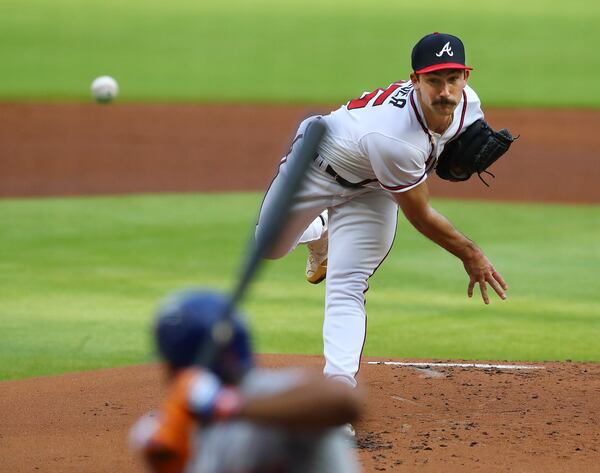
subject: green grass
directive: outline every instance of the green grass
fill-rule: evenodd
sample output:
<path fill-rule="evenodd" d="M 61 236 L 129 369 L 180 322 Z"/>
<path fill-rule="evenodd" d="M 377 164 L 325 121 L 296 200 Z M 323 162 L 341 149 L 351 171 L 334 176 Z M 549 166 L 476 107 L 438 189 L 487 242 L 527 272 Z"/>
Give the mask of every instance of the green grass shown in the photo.
<path fill-rule="evenodd" d="M 169 291 L 195 285 L 231 289 L 262 195 L 252 194 L 174 195 L 63 199 L 17 199 L 0 201 L 0 329 L 0 379 L 6 379 L 143 362 L 151 359 L 150 324 L 157 301 Z M 466 278 L 458 261 L 417 234 L 404 220 L 400 222 L 394 249 L 372 280 L 368 298 L 369 324 L 365 354 L 399 357 L 536 360 L 600 360 L 600 283 L 596 273 L 600 263 L 600 206 L 556 206 L 438 201 L 435 206 L 484 247 L 512 288 L 506 303 L 494 298 L 489 307 L 466 297 Z M 283 259 L 267 264 L 244 305 L 252 323 L 257 349 L 261 352 L 320 353 L 324 285 L 312 286 L 303 281 L 304 248 Z"/>
<path fill-rule="evenodd" d="M 415 2 L 347 0 L 233 0 L 226 2 L 187 0 L 28 0 L 3 0 L 0 18 L 0 55 L 3 67 L 0 77 L 0 98 L 6 100 L 88 100 L 91 80 L 102 73 L 115 76 L 120 83 L 123 101 L 159 100 L 166 101 L 337 103 L 358 95 L 363 91 L 409 76 L 411 48 L 420 37 L 435 30 L 461 35 L 467 46 L 467 61 L 476 68 L 471 81 L 486 105 L 564 107 L 600 107 L 600 90 L 594 86 L 600 71 L 600 56 L 595 50 L 600 41 L 600 3 L 587 0 L 478 1 L 470 0 Z"/>

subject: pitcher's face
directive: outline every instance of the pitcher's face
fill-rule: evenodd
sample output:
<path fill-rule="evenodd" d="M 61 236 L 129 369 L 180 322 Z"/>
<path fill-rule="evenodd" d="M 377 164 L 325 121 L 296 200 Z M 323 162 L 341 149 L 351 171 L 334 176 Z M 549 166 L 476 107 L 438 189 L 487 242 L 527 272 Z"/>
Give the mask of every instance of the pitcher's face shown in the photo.
<path fill-rule="evenodd" d="M 446 69 L 423 74 L 411 74 L 411 80 L 415 89 L 420 95 L 422 105 L 437 114 L 446 116 L 453 114 L 462 97 L 462 93 L 467 83 L 469 72 L 468 70 L 452 69 Z"/>

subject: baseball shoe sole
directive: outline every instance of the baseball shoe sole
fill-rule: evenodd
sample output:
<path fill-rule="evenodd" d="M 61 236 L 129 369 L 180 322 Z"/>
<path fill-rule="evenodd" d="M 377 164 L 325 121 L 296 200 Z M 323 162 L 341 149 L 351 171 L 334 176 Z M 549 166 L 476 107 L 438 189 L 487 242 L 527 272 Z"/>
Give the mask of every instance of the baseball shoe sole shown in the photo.
<path fill-rule="evenodd" d="M 314 242 L 307 244 L 309 252 L 305 273 L 307 281 L 312 284 L 318 284 L 326 278 L 327 270 L 327 261 L 328 239 L 325 237 Z"/>
<path fill-rule="evenodd" d="M 316 269 L 315 271 L 306 271 L 306 278 L 309 283 L 314 284 L 318 284 L 323 281 L 326 277 L 327 269 L 327 260 L 324 260 Z"/>

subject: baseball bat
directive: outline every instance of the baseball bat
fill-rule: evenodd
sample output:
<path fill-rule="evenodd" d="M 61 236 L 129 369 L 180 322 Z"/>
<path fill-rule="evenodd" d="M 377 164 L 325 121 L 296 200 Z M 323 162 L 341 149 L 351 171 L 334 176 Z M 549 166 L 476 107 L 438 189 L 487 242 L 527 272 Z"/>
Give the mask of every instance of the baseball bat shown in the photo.
<path fill-rule="evenodd" d="M 235 308 L 240 302 L 244 296 L 250 283 L 255 276 L 266 253 L 273 247 L 286 224 L 294 197 L 300 187 L 308 167 L 318 152 L 318 148 L 326 132 L 326 127 L 322 120 L 316 119 L 309 124 L 294 157 L 287 162 L 288 168 L 285 185 L 280 186 L 279 195 L 272 196 L 275 204 L 267 209 L 268 213 L 263 216 L 263 223 L 265 231 L 261 233 L 261 238 L 255 239 L 253 231 L 248 247 L 245 260 L 228 304 L 223 315 L 221 327 L 214 332 L 215 343 L 221 346 L 230 340 L 231 332 L 229 322 Z M 217 353 L 205 353 L 200 354 L 199 359 L 205 360 L 209 357 L 215 356 Z"/>
<path fill-rule="evenodd" d="M 314 159 L 318 151 L 318 147 L 324 136 L 326 128 L 322 121 L 317 119 L 310 123 L 307 128 L 296 157 L 288 162 L 289 169 L 286 178 L 286 185 L 281 186 L 280 195 L 274 196 L 275 204 L 268 209 L 268 213 L 264 215 L 263 220 L 264 230 L 260 239 L 251 238 L 246 260 L 231 299 L 233 307 L 241 300 L 249 284 L 255 275 L 266 253 L 273 247 L 286 224 L 293 199 L 303 180 L 309 165 Z"/>

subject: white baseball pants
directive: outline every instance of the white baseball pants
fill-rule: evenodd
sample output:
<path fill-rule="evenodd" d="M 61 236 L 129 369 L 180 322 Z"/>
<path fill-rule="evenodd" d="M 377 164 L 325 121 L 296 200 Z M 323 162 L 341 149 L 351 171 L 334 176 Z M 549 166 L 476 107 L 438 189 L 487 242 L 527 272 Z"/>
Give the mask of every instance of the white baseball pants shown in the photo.
<path fill-rule="evenodd" d="M 313 162 L 295 200 L 285 229 L 268 257 L 275 259 L 286 255 L 300 243 L 306 243 L 319 237 L 314 233 L 320 222 L 319 215 L 327 208 L 329 217 L 328 228 L 329 245 L 327 271 L 325 312 L 323 330 L 325 365 L 324 372 L 326 376 L 339 378 L 354 386 L 366 334 L 365 294 L 368 289 L 368 280 L 382 262 L 392 247 L 396 229 L 398 208 L 393 196 L 383 189 L 343 187 Z M 280 186 L 284 185 L 288 162 L 293 160 L 301 142 L 302 137 L 295 142 L 289 155 L 280 165 L 278 174 L 273 181 L 264 199 L 256 230 L 258 238 L 262 229 L 262 216 L 273 202 Z M 303 135 L 310 118 L 300 124 L 297 136 Z"/>

